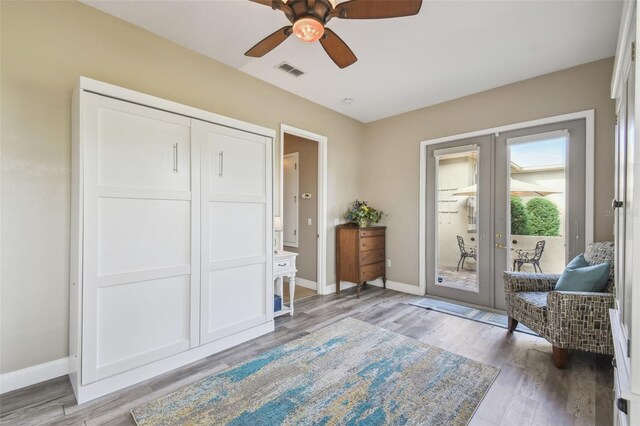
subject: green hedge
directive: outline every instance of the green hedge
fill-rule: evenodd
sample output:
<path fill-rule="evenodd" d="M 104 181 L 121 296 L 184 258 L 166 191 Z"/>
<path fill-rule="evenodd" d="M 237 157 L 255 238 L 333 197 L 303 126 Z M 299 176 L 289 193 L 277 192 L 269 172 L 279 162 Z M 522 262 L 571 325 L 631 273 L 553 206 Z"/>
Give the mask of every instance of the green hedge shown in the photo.
<path fill-rule="evenodd" d="M 529 218 L 530 235 L 545 236 L 558 236 L 560 227 L 560 218 L 559 211 L 556 205 L 550 201 L 543 198 L 534 198 L 527 202 L 526 208 Z"/>
<path fill-rule="evenodd" d="M 529 235 L 530 231 L 529 224 L 529 216 L 524 204 L 519 196 L 512 196 L 510 201 L 511 209 L 511 235 Z"/>

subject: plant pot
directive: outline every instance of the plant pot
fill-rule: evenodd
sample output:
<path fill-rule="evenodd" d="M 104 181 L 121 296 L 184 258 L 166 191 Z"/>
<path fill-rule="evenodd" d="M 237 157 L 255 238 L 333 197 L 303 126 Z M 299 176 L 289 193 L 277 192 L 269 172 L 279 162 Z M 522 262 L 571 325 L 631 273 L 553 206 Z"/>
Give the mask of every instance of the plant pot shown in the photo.
<path fill-rule="evenodd" d="M 369 225 L 369 221 L 367 219 L 363 219 L 358 221 L 358 226 L 361 227 L 368 227 Z"/>

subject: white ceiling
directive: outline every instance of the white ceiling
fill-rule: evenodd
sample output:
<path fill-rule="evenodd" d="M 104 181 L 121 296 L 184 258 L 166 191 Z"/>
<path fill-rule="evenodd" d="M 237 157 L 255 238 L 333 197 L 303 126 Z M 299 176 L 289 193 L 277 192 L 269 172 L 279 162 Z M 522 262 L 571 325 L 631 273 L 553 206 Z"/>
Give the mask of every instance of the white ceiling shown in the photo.
<path fill-rule="evenodd" d="M 103 1 L 87 0 L 85 3 L 288 91 L 363 122 L 368 122 L 614 55 L 622 4 L 619 0 L 599 1 L 504 0 L 500 1 L 425 1 L 418 16 L 381 20 L 333 20 L 328 24 L 351 48 L 359 59 L 355 64 L 342 70 L 333 63 L 318 43 L 305 44 L 293 36 L 261 59 L 245 57 L 244 53 L 261 39 L 289 23 L 281 12 L 246 0 L 190 1 Z M 296 78 L 275 68 L 284 60 L 307 73 Z M 353 98 L 353 104 L 343 104 L 343 98 Z"/>

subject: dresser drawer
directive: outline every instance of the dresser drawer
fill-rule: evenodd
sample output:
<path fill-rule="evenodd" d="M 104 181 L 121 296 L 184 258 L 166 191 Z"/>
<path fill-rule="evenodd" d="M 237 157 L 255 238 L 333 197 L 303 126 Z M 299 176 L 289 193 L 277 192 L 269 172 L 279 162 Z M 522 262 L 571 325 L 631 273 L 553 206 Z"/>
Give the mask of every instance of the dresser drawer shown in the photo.
<path fill-rule="evenodd" d="M 379 249 L 383 249 L 385 246 L 385 239 L 383 235 L 379 237 L 368 237 L 360 239 L 360 252 Z"/>
<path fill-rule="evenodd" d="M 359 231 L 361 239 L 362 238 L 369 237 L 384 236 L 385 234 L 385 229 L 360 229 Z"/>
<path fill-rule="evenodd" d="M 283 272 L 288 271 L 293 268 L 292 267 L 292 261 L 291 259 L 288 259 L 284 260 L 274 260 L 274 274 L 277 274 Z"/>
<path fill-rule="evenodd" d="M 360 282 L 372 280 L 383 276 L 385 271 L 385 267 L 384 262 L 380 262 L 373 264 L 368 265 L 360 267 Z"/>
<path fill-rule="evenodd" d="M 368 265 L 374 263 L 383 262 L 385 257 L 385 249 L 378 249 L 376 250 L 364 251 L 360 253 L 360 265 L 363 266 Z"/>

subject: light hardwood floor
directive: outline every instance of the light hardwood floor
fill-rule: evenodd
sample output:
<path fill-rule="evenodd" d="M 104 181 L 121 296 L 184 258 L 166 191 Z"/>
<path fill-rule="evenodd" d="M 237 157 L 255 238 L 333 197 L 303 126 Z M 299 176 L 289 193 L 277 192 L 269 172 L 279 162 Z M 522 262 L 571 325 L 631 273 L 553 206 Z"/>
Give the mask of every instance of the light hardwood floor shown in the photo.
<path fill-rule="evenodd" d="M 295 317 L 284 316 L 277 319 L 275 332 L 153 379 L 80 406 L 76 405 L 69 381 L 66 376 L 0 396 L 0 424 L 40 425 L 44 424 L 89 425 L 105 424 L 122 425 L 134 424 L 129 412 L 132 408 L 181 388 L 200 379 L 349 316 L 377 325 L 418 340 L 500 368 L 501 372 L 472 419 L 471 425 L 611 425 L 612 409 L 611 395 L 612 383 L 611 358 L 571 351 L 567 370 L 556 370 L 551 361 L 551 346 L 542 339 L 521 333 L 509 334 L 503 329 L 403 304 L 417 297 L 369 286 L 363 292 L 359 300 L 355 299 L 354 289 L 343 291 L 340 297 L 334 295 L 309 297 L 296 303 Z"/>
<path fill-rule="evenodd" d="M 295 290 L 294 302 L 316 295 L 316 291 L 302 286 L 296 285 Z M 283 298 L 284 303 L 288 303 L 290 298 L 288 285 L 285 285 L 283 289 Z M 295 302 L 294 305 L 295 308 Z"/>

